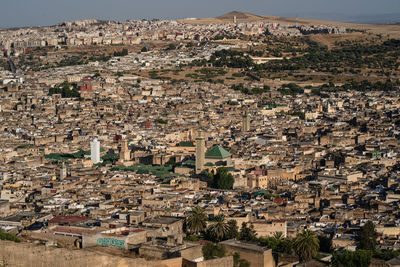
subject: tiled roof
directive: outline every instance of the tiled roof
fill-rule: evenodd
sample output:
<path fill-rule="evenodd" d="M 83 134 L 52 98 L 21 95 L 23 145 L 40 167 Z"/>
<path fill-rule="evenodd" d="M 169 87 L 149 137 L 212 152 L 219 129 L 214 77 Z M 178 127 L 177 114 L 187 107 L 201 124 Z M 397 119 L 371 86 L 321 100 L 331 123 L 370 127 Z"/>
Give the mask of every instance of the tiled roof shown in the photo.
<path fill-rule="evenodd" d="M 225 159 L 230 157 L 232 155 L 224 149 L 218 145 L 216 145 L 208 151 L 206 152 L 205 156 L 206 158 L 219 159 Z"/>

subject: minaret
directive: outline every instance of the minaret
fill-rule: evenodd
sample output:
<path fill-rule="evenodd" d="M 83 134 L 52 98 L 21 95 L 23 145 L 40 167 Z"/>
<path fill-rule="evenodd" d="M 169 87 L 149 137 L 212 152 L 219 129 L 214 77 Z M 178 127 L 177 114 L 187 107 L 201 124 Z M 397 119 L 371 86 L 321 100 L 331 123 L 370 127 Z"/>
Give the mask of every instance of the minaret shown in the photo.
<path fill-rule="evenodd" d="M 125 161 L 129 161 L 130 159 L 130 152 L 128 148 L 128 142 L 127 140 L 123 140 L 121 144 L 120 159 L 120 160 L 124 162 Z"/>
<path fill-rule="evenodd" d="M 196 139 L 196 159 L 195 163 L 196 173 L 197 174 L 201 173 L 202 170 L 205 162 L 205 140 L 202 136 L 201 132 L 199 132 L 199 136 Z"/>
<path fill-rule="evenodd" d="M 314 207 L 317 209 L 321 208 L 320 207 L 320 201 L 321 199 L 318 192 L 316 192 L 314 198 Z"/>
<path fill-rule="evenodd" d="M 67 174 L 67 170 L 64 163 L 63 162 L 60 170 L 60 181 L 62 181 L 66 178 Z"/>
<path fill-rule="evenodd" d="M 100 142 L 99 142 L 96 137 L 90 144 L 91 150 L 91 159 L 94 165 L 100 163 Z"/>
<path fill-rule="evenodd" d="M 250 129 L 250 118 L 247 111 L 246 111 L 243 116 L 242 123 L 242 132 L 248 132 Z"/>

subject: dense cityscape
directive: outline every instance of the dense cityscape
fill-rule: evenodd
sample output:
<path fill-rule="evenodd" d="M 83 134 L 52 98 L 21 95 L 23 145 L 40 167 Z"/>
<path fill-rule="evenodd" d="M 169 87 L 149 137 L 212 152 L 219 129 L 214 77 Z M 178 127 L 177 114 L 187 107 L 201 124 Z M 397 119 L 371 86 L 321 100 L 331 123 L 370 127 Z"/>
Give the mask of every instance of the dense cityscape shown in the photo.
<path fill-rule="evenodd" d="M 199 267 L 352 266 L 400 266 L 400 164 L 399 160 L 400 132 L 400 38 L 396 35 L 387 35 L 349 25 L 292 21 L 274 21 L 239 12 L 232 12 L 210 22 L 191 18 L 183 20 L 131 20 L 127 21 L 81 20 L 60 23 L 53 26 L 0 29 L 0 188 L 0 260 L 3 266 L 131 266 Z"/>

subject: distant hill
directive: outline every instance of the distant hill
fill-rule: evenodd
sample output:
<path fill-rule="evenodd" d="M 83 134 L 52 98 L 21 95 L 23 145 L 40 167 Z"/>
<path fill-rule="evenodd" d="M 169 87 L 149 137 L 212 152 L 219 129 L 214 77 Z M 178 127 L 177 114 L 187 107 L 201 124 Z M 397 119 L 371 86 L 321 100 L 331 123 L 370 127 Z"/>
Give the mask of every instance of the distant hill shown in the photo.
<path fill-rule="evenodd" d="M 263 21 L 264 22 L 273 22 L 283 24 L 296 25 L 324 25 L 341 26 L 345 27 L 349 29 L 355 29 L 365 31 L 370 33 L 386 35 L 390 35 L 391 37 L 400 38 L 400 24 L 366 24 L 343 22 L 323 20 L 308 19 L 300 18 L 276 16 L 269 16 L 257 15 L 249 13 L 236 11 L 233 11 L 226 14 L 212 18 L 202 18 L 194 19 L 180 20 L 180 22 L 191 24 L 210 24 L 229 23 L 233 23 L 233 19 L 235 15 L 238 23 L 249 22 Z"/>
<path fill-rule="evenodd" d="M 236 11 L 233 11 L 226 14 L 217 17 L 215 18 L 220 20 L 227 21 L 233 21 L 233 19 L 236 15 L 236 19 L 239 21 L 245 20 L 248 21 L 255 21 L 265 19 L 263 16 L 255 15 L 253 14 Z"/>
<path fill-rule="evenodd" d="M 400 21 L 400 14 L 396 13 L 398 14 L 392 13 L 394 14 L 389 14 L 369 15 L 358 15 L 350 17 L 344 18 L 340 21 L 350 22 L 352 23 L 373 24 L 395 24 Z"/>
<path fill-rule="evenodd" d="M 267 21 L 268 17 L 253 14 L 242 12 L 237 11 L 233 11 L 213 18 L 202 18 L 186 20 L 179 20 L 182 22 L 192 24 L 208 24 L 217 23 L 215 24 L 222 23 L 233 23 L 233 20 L 236 15 L 236 21 L 239 23 L 247 22 L 262 21 Z"/>

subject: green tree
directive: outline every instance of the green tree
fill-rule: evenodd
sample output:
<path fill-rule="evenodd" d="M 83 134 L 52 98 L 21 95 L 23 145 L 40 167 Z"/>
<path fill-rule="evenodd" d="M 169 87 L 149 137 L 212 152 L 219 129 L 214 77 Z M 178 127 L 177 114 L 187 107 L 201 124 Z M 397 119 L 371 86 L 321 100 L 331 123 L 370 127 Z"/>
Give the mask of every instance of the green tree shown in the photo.
<path fill-rule="evenodd" d="M 112 54 L 117 57 L 118 56 L 124 56 L 128 55 L 128 51 L 125 47 L 122 51 L 116 51 Z"/>
<path fill-rule="evenodd" d="M 120 159 L 120 155 L 119 154 L 111 153 L 107 153 L 107 154 L 101 157 L 101 158 L 103 161 L 104 162 L 108 162 L 114 164 Z"/>
<path fill-rule="evenodd" d="M 61 94 L 62 99 L 63 98 L 80 97 L 80 93 L 78 89 L 76 84 L 70 84 L 69 82 L 65 81 L 64 82 L 60 84 L 55 87 L 49 89 L 49 91 L 48 95 L 59 94 Z"/>
<path fill-rule="evenodd" d="M 258 240 L 260 245 L 262 246 L 266 246 L 271 249 L 276 253 L 284 253 L 291 254 L 292 250 L 292 240 L 288 238 L 285 238 L 281 232 L 277 232 L 271 237 L 260 237 Z"/>
<path fill-rule="evenodd" d="M 321 252 L 330 253 L 332 252 L 332 239 L 329 237 L 322 235 L 318 235 L 319 243 Z"/>
<path fill-rule="evenodd" d="M 208 228 L 208 231 L 212 240 L 218 242 L 222 241 L 228 234 L 230 229 L 229 225 L 225 222 L 225 220 L 224 216 L 220 215 L 219 215 L 215 218 L 215 222 L 211 224 Z"/>
<path fill-rule="evenodd" d="M 294 116 L 298 116 L 301 120 L 305 120 L 305 114 L 304 112 L 296 111 L 294 112 L 289 113 L 289 115 Z"/>
<path fill-rule="evenodd" d="M 5 232 L 1 230 L 0 231 L 0 240 L 6 240 L 13 241 L 18 243 L 22 241 L 15 235 L 11 233 Z"/>
<path fill-rule="evenodd" d="M 373 256 L 373 258 L 383 259 L 383 260 L 387 261 L 400 256 L 400 250 L 375 250 Z"/>
<path fill-rule="evenodd" d="M 250 267 L 250 263 L 246 260 L 245 259 L 241 259 L 240 254 L 236 252 L 232 255 L 233 257 L 234 263 L 234 267 Z"/>
<path fill-rule="evenodd" d="M 375 250 L 377 234 L 375 228 L 374 224 L 370 221 L 368 221 L 365 225 L 361 227 L 360 232 L 358 237 L 359 241 L 359 247 L 360 249 L 371 250 L 371 251 Z"/>
<path fill-rule="evenodd" d="M 229 227 L 229 229 L 228 233 L 226 237 L 228 239 L 234 239 L 238 238 L 239 234 L 239 229 L 236 221 L 234 220 L 229 220 L 227 223 Z"/>
<path fill-rule="evenodd" d="M 353 252 L 346 250 L 343 251 L 333 252 L 331 263 L 333 267 L 366 267 L 370 266 L 371 261 L 372 257 L 372 251 L 364 250 L 358 250 L 355 252 Z"/>
<path fill-rule="evenodd" d="M 273 242 L 275 245 L 273 249 L 273 251 L 280 253 L 284 253 L 291 254 L 293 246 L 292 245 L 292 240 L 288 238 L 285 238 L 282 232 L 276 232 L 273 237 Z"/>
<path fill-rule="evenodd" d="M 291 83 L 287 84 L 283 84 L 281 88 L 277 90 L 283 95 L 291 95 L 295 96 L 295 95 L 304 93 L 304 90 L 298 85 L 294 83 Z"/>
<path fill-rule="evenodd" d="M 274 239 L 278 242 L 280 242 L 284 240 L 284 236 L 282 232 L 275 232 L 273 236 Z"/>
<path fill-rule="evenodd" d="M 253 225 L 251 223 L 249 228 L 246 222 L 243 222 L 240 231 L 239 236 L 239 240 L 246 241 L 253 241 L 257 239 L 257 234 L 255 230 Z"/>
<path fill-rule="evenodd" d="M 161 118 L 159 118 L 155 120 L 156 123 L 163 124 L 167 124 L 168 122 L 168 121 Z"/>
<path fill-rule="evenodd" d="M 294 240 L 293 245 L 294 243 L 294 249 L 296 253 L 302 261 L 306 261 L 310 259 L 316 255 L 318 253 L 319 249 L 319 242 L 318 238 L 315 233 L 314 233 L 309 230 L 304 230 L 302 233 L 298 234 Z"/>
<path fill-rule="evenodd" d="M 218 168 L 216 173 L 215 175 L 211 172 L 212 173 L 207 173 L 208 185 L 213 188 L 222 189 L 233 189 L 234 179 L 232 175 L 233 174 L 228 173 L 228 169 L 225 167 L 221 167 L 219 168 Z"/>
<path fill-rule="evenodd" d="M 175 50 L 177 48 L 175 44 L 171 43 L 168 45 L 168 50 Z"/>
<path fill-rule="evenodd" d="M 186 216 L 186 221 L 187 227 L 191 233 L 193 233 L 198 234 L 205 229 L 206 229 L 207 224 L 206 223 L 207 216 L 203 209 L 199 206 L 195 206 L 189 213 L 187 217 Z"/>
<path fill-rule="evenodd" d="M 206 174 L 207 178 L 206 177 L 207 181 L 208 187 L 210 187 L 214 188 L 215 186 L 215 177 L 213 172 L 209 172 Z"/>
<path fill-rule="evenodd" d="M 222 167 L 217 169 L 217 179 L 216 184 L 217 182 L 217 188 L 222 189 L 233 189 L 234 179 L 232 175 L 233 174 L 229 174 L 226 168 Z"/>
<path fill-rule="evenodd" d="M 202 251 L 204 259 L 207 260 L 216 258 L 220 258 L 225 256 L 226 252 L 225 246 L 224 246 L 221 244 L 217 244 L 210 242 L 208 243 L 207 243 L 202 247 Z"/>

